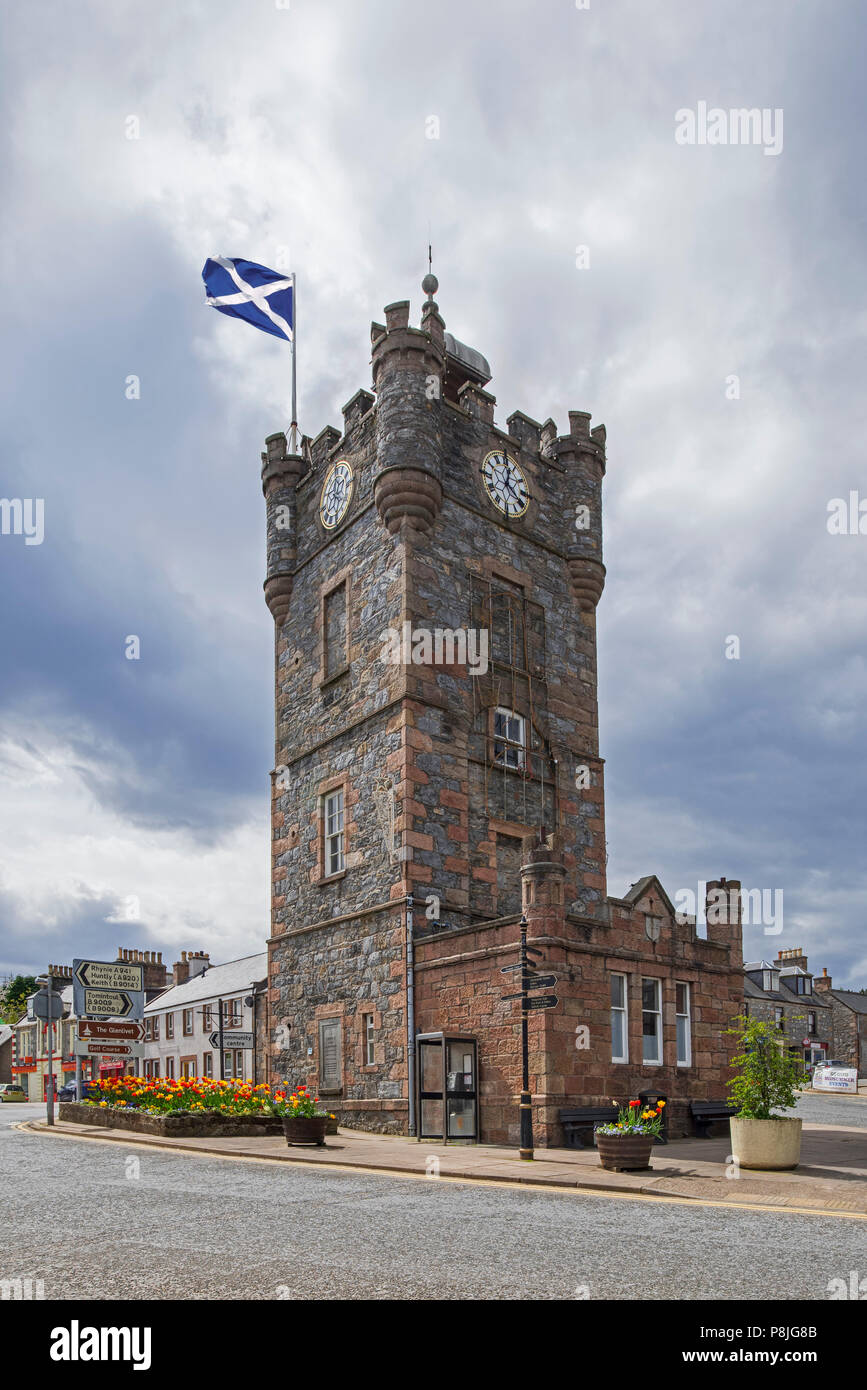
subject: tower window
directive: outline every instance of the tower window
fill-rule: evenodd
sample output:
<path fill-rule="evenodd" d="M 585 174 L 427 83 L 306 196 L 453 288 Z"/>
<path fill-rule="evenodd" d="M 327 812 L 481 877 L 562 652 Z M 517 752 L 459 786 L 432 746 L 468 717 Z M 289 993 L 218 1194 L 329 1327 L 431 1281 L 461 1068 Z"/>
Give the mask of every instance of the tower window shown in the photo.
<path fill-rule="evenodd" d="M 364 1019 L 365 1059 L 365 1064 L 370 1066 L 375 1064 L 375 1046 L 374 1019 L 372 1014 L 365 1014 Z"/>
<path fill-rule="evenodd" d="M 324 680 L 333 677 L 345 669 L 348 663 L 347 637 L 348 633 L 347 610 L 347 584 L 345 580 L 325 595 L 323 603 Z"/>
<path fill-rule="evenodd" d="M 494 716 L 494 761 L 502 766 L 523 770 L 525 766 L 525 721 L 523 717 L 510 710 L 503 708 L 496 708 Z"/>
<path fill-rule="evenodd" d="M 324 797 L 324 861 L 326 878 L 341 872 L 345 869 L 344 840 L 344 793 L 342 788 Z"/>

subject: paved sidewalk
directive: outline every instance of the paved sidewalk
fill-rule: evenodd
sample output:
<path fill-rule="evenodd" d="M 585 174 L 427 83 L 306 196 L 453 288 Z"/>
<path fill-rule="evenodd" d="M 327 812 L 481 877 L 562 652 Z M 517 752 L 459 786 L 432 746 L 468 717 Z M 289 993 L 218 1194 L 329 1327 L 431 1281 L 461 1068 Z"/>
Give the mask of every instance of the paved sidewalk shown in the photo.
<path fill-rule="evenodd" d="M 256 1159 L 384 1171 L 421 1176 L 438 1171 L 440 1178 L 553 1186 L 578 1191 L 628 1193 L 726 1204 L 767 1206 L 840 1214 L 867 1215 L 867 1131 L 804 1123 L 801 1163 L 795 1172 L 752 1172 L 744 1169 L 736 1180 L 725 1175 L 730 1147 L 729 1139 L 688 1139 L 653 1147 L 650 1172 L 630 1174 L 604 1172 L 595 1150 L 537 1149 L 534 1162 L 520 1161 L 515 1149 L 484 1145 L 447 1145 L 341 1129 L 321 1147 L 288 1147 L 282 1137 L 183 1139 L 150 1136 L 60 1121 L 51 1129 L 42 1121 L 28 1121 L 21 1127 L 60 1138 L 77 1138 L 214 1155 L 230 1159 Z"/>

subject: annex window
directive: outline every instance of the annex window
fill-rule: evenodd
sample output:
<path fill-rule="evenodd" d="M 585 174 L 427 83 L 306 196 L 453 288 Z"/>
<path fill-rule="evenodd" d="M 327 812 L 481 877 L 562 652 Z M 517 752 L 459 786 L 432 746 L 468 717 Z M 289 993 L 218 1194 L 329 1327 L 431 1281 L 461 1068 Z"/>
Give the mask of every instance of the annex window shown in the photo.
<path fill-rule="evenodd" d="M 166 1039 L 170 1040 L 174 1038 L 174 1013 L 167 1013 L 165 1016 L 165 1025 L 166 1023 L 165 1035 Z"/>
<path fill-rule="evenodd" d="M 691 1011 L 690 988 L 688 983 L 676 982 L 675 986 L 676 1002 L 676 1057 L 677 1065 L 687 1067 L 691 1066 Z"/>
<path fill-rule="evenodd" d="M 326 680 L 338 674 L 345 669 L 348 663 L 348 648 L 347 644 L 348 630 L 348 593 L 347 584 L 345 580 L 325 595 L 323 603 L 323 634 L 324 646 L 323 675 Z"/>
<path fill-rule="evenodd" d="M 319 1077 L 321 1090 L 337 1090 L 342 1086 L 341 1019 L 320 1020 L 319 1029 Z"/>
<path fill-rule="evenodd" d="M 661 1006 L 660 1005 L 661 983 L 659 979 L 644 978 L 642 982 L 642 1013 L 643 1059 L 645 1063 L 658 1065 L 662 1063 Z"/>
<path fill-rule="evenodd" d="M 611 1041 L 611 1062 L 628 1062 L 628 1021 L 627 998 L 627 977 L 623 974 L 612 974 L 610 991 Z"/>
<path fill-rule="evenodd" d="M 494 762 L 502 766 L 522 770 L 525 765 L 525 721 L 523 717 L 510 710 L 503 708 L 496 708 L 494 715 Z"/>
<path fill-rule="evenodd" d="M 323 818 L 324 848 L 324 871 L 326 878 L 341 872 L 345 869 L 344 843 L 344 793 L 342 788 L 324 797 Z"/>
<path fill-rule="evenodd" d="M 371 1066 L 375 1064 L 374 1020 L 372 1014 L 363 1015 L 364 1031 L 365 1057 L 365 1064 Z"/>
<path fill-rule="evenodd" d="M 194 1029 L 194 1011 L 191 1007 L 183 1010 L 182 1019 L 182 1031 L 184 1036 L 192 1036 Z"/>

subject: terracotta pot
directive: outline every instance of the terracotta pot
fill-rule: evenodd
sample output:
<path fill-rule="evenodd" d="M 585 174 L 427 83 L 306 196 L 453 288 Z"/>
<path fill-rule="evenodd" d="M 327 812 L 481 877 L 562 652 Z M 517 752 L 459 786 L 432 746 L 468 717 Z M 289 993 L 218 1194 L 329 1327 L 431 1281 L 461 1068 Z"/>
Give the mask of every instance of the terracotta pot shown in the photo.
<path fill-rule="evenodd" d="M 595 1137 L 602 1167 L 610 1171 L 639 1171 L 649 1169 L 654 1136 L 637 1134 L 631 1135 L 606 1135 L 597 1131 Z"/>
<path fill-rule="evenodd" d="M 284 1134 L 288 1145 L 301 1144 L 309 1144 L 324 1145 L 327 1116 L 300 1117 L 282 1116 Z"/>
<path fill-rule="evenodd" d="M 338 1120 L 336 1116 L 332 1118 L 330 1115 L 326 1117 L 326 1124 L 325 1133 L 330 1136 L 338 1134 Z"/>
<path fill-rule="evenodd" d="M 732 1116 L 730 1122 L 732 1155 L 743 1168 L 762 1170 L 785 1170 L 794 1168 L 799 1164 L 802 1130 L 802 1119 L 793 1117 L 777 1117 L 769 1119 L 760 1119 Z"/>

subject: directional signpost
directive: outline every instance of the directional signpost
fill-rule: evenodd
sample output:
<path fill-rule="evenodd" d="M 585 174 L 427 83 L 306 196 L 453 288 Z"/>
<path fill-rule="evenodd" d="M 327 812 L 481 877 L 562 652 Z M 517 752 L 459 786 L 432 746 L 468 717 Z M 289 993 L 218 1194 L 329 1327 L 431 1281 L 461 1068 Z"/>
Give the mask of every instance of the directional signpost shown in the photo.
<path fill-rule="evenodd" d="M 77 1057 L 88 1057 L 103 1055 L 127 1059 L 144 1057 L 144 1045 L 140 1043 L 128 1043 L 113 1041 L 89 1041 L 80 1038 L 75 1041 L 74 1052 Z"/>
<path fill-rule="evenodd" d="M 81 1019 L 78 1023 L 78 1036 L 80 1040 L 141 1043 L 146 1038 L 143 1021 L 122 1022 Z"/>
<path fill-rule="evenodd" d="M 544 953 L 538 948 L 527 946 L 527 918 L 522 915 L 520 926 L 520 958 L 518 964 L 501 968 L 501 974 L 521 973 L 521 992 L 501 996 L 506 1000 L 521 999 L 522 1061 L 522 1087 L 520 1105 L 520 1158 L 533 1160 L 533 1138 L 531 1098 L 529 1088 L 529 1046 L 528 1017 L 530 1012 L 554 1007 L 559 1001 L 557 995 L 549 994 L 530 997 L 528 992 L 534 989 L 549 988 L 555 985 L 557 977 L 552 974 L 539 974 L 535 967 L 539 962 L 533 961 L 530 957 L 540 957 Z"/>
<path fill-rule="evenodd" d="M 224 1031 L 221 1036 L 220 1031 L 214 1031 L 209 1036 L 209 1044 L 212 1049 L 216 1050 L 221 1047 L 225 1049 L 252 1049 L 254 1045 L 254 1035 L 250 1032 Z"/>
<path fill-rule="evenodd" d="M 138 1059 L 144 1055 L 144 1026 L 142 1022 L 144 1004 L 143 965 L 139 962 L 114 961 L 109 962 L 75 958 L 73 962 L 73 1011 L 78 1021 L 75 1047 L 76 1063 L 76 1094 L 81 1099 L 81 1057 L 111 1056 L 119 1060 Z"/>

